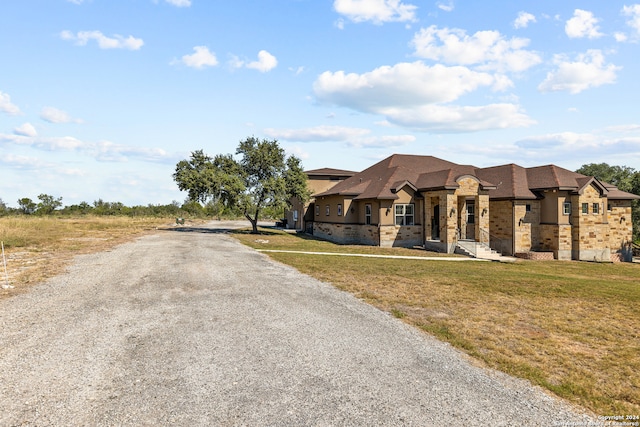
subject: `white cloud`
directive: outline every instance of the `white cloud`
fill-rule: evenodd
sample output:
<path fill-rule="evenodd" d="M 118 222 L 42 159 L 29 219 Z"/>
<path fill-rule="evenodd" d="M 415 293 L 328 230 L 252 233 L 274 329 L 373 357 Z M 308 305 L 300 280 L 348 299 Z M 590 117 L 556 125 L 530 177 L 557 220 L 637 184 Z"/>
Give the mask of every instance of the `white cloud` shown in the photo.
<path fill-rule="evenodd" d="M 529 39 L 519 38 L 507 39 L 497 31 L 479 31 L 469 37 L 464 30 L 444 28 L 440 29 L 434 25 L 416 32 L 411 43 L 415 48 L 415 55 L 424 58 L 443 62 L 448 64 L 467 65 L 474 65 L 483 70 L 491 70 L 521 72 L 541 62 L 541 57 L 537 53 L 523 49 L 529 45 Z"/>
<path fill-rule="evenodd" d="M 615 34 L 614 32 L 614 37 L 617 42 L 625 42 L 628 40 L 628 36 L 625 34 L 621 32 L 616 32 Z"/>
<path fill-rule="evenodd" d="M 636 4 L 629 6 L 624 6 L 621 13 L 625 16 L 629 16 L 630 18 L 627 22 L 626 20 L 627 25 L 634 29 L 636 33 L 636 35 L 640 35 L 640 4 Z"/>
<path fill-rule="evenodd" d="M 1 164 L 13 169 L 32 170 L 40 170 L 51 165 L 47 164 L 36 158 L 8 153 L 0 157 L 0 164 Z"/>
<path fill-rule="evenodd" d="M 84 122 L 80 119 L 76 119 L 72 117 L 66 112 L 53 107 L 45 107 L 41 112 L 40 117 L 47 122 L 59 124 L 60 123 L 81 123 Z"/>
<path fill-rule="evenodd" d="M 112 37 L 108 37 L 99 31 L 81 31 L 75 34 L 69 31 L 62 31 L 59 36 L 64 40 L 74 41 L 78 45 L 83 46 L 87 45 L 90 40 L 95 40 L 101 49 L 116 49 L 139 50 L 144 44 L 144 40 L 131 36 L 125 37 L 117 34 Z"/>
<path fill-rule="evenodd" d="M 301 74 L 306 71 L 306 70 L 304 66 L 300 66 L 296 67 L 289 67 L 288 69 L 296 76 Z"/>
<path fill-rule="evenodd" d="M 128 146 L 114 143 L 109 141 L 102 141 L 98 143 L 83 141 L 71 136 L 57 137 L 42 137 L 35 135 L 21 135 L 17 133 L 13 135 L 0 134 L 0 142 L 11 143 L 24 146 L 29 146 L 39 150 L 53 152 L 75 152 L 90 157 L 94 158 L 99 161 L 112 162 L 126 162 L 130 160 L 135 160 L 147 162 L 171 164 L 177 162 L 179 155 L 171 154 L 160 148 Z"/>
<path fill-rule="evenodd" d="M 394 124 L 422 131 L 447 133 L 454 132 L 472 132 L 491 129 L 503 129 L 519 127 L 526 127 L 536 122 L 525 114 L 517 105 L 505 103 L 506 104 L 493 104 L 482 106 L 425 105 L 417 108 L 393 107 L 381 109 L 380 113 L 386 116 Z"/>
<path fill-rule="evenodd" d="M 390 135 L 376 136 L 370 135 L 371 131 L 369 129 L 338 126 L 316 126 L 316 127 L 297 129 L 274 129 L 270 128 L 264 130 L 265 134 L 272 138 L 295 142 L 326 142 L 331 141 L 340 142 L 344 142 L 349 146 L 357 148 L 369 148 L 399 146 L 408 144 L 416 140 L 415 136 L 411 135 Z"/>
<path fill-rule="evenodd" d="M 557 55 L 554 60 L 558 68 L 554 71 L 548 73 L 546 79 L 537 87 L 541 92 L 559 91 L 567 91 L 572 94 L 576 94 L 590 88 L 598 87 L 605 84 L 613 84 L 616 80 L 616 72 L 622 68 L 611 64 L 605 64 L 605 60 L 604 56 L 600 50 L 589 50 L 584 54 L 579 54 L 575 61 L 571 61 L 561 55 Z"/>
<path fill-rule="evenodd" d="M 372 112 L 391 105 L 417 106 L 427 104 L 449 102 L 454 101 L 463 95 L 484 86 L 490 86 L 495 83 L 494 77 L 490 74 L 473 71 L 465 67 L 447 67 L 439 64 L 428 66 L 418 61 L 413 63 L 400 63 L 393 66 L 384 66 L 363 74 L 350 73 L 346 75 L 343 71 L 322 73 L 314 83 L 313 88 L 317 99 L 325 103 L 346 106 L 357 110 Z"/>
<path fill-rule="evenodd" d="M 168 3 L 175 6 L 180 7 L 190 7 L 191 5 L 191 0 L 164 0 Z"/>
<path fill-rule="evenodd" d="M 573 17 L 566 22 L 565 29 L 566 34 L 571 38 L 582 38 L 586 37 L 590 39 L 601 37 L 603 34 L 599 32 L 598 24 L 599 20 L 595 18 L 592 12 L 579 9 L 575 9 Z"/>
<path fill-rule="evenodd" d="M 622 156 L 626 159 L 640 156 L 640 134 L 632 135 L 617 135 L 615 130 L 609 128 L 589 133 L 566 132 L 532 136 L 516 141 L 514 145 L 528 155 L 536 157 L 547 157 L 552 155 L 560 159 L 570 156 L 573 161 L 580 163 L 580 159 L 585 159 L 591 161 L 595 158 L 606 162 L 614 158 Z"/>
<path fill-rule="evenodd" d="M 232 56 L 229 65 L 233 68 L 246 68 L 255 69 L 261 72 L 266 72 L 270 71 L 276 67 L 278 63 L 277 58 L 265 50 L 261 50 L 258 54 L 258 61 L 247 62 L 241 59 L 236 56 Z"/>
<path fill-rule="evenodd" d="M 246 65 L 247 68 L 254 69 L 264 73 L 276 68 L 278 62 L 275 56 L 274 56 L 265 50 L 261 50 L 258 54 L 258 60 L 251 62 Z"/>
<path fill-rule="evenodd" d="M 21 114 L 21 111 L 18 106 L 17 106 L 11 102 L 11 97 L 7 94 L 0 91 L 0 111 L 10 115 L 17 115 Z"/>
<path fill-rule="evenodd" d="M 452 12 L 455 8 L 455 6 L 453 0 L 449 0 L 447 3 L 439 2 L 437 3 L 437 7 L 442 10 L 446 12 Z"/>
<path fill-rule="evenodd" d="M 410 21 L 412 22 L 416 20 L 415 13 L 417 6 L 410 4 L 405 4 L 398 0 L 335 0 L 333 5 L 336 12 L 347 17 L 354 22 L 361 22 L 370 21 L 376 24 L 381 24 L 385 22 L 403 22 Z"/>
<path fill-rule="evenodd" d="M 190 55 L 185 55 L 178 61 L 174 60 L 171 64 L 180 63 L 192 68 L 201 69 L 205 67 L 213 67 L 218 65 L 218 61 L 214 52 L 209 51 L 208 47 L 204 46 L 195 46 L 193 49 L 194 53 Z"/>
<path fill-rule="evenodd" d="M 17 135 L 22 136 L 33 137 L 37 136 L 37 131 L 33 125 L 29 123 L 24 123 L 24 124 L 14 129 L 14 134 Z"/>
<path fill-rule="evenodd" d="M 318 126 L 316 127 L 297 129 L 277 129 L 269 128 L 264 130 L 265 134 L 272 138 L 298 142 L 340 141 L 346 141 L 355 138 L 360 138 L 370 133 L 370 130 L 362 128 L 357 128 L 337 126 Z"/>
<path fill-rule="evenodd" d="M 85 1 L 83 0 L 67 0 L 68 2 L 79 5 L 83 3 Z"/>
<path fill-rule="evenodd" d="M 428 66 L 419 61 L 412 63 L 401 63 L 391 67 L 381 67 L 370 72 L 362 74 L 338 72 L 324 72 L 314 83 L 314 92 L 319 102 L 346 107 L 363 112 L 383 115 L 390 123 L 419 130 L 443 132 L 464 132 L 488 129 L 526 126 L 534 122 L 515 105 L 507 103 L 482 106 L 465 106 L 439 105 L 455 101 L 462 96 L 483 87 L 506 85 L 508 80 L 485 73 L 477 72 L 461 66 L 449 67 L 440 64 Z"/>
<path fill-rule="evenodd" d="M 383 148 L 403 146 L 416 141 L 416 137 L 412 135 L 387 135 L 383 136 L 371 136 L 359 139 L 351 140 L 347 142 L 348 146 L 356 148 Z"/>
<path fill-rule="evenodd" d="M 518 13 L 518 17 L 514 20 L 513 24 L 514 28 L 518 29 L 523 28 L 527 28 L 530 22 L 536 23 L 536 17 L 532 14 L 522 11 Z"/>

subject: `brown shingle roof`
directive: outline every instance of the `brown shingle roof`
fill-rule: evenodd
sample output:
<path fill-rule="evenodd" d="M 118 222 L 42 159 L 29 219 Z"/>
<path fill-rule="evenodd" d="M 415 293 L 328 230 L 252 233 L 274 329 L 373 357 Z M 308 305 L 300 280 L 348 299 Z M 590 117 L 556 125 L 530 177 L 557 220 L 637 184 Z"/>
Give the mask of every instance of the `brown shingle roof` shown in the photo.
<path fill-rule="evenodd" d="M 595 184 L 611 199 L 640 199 L 640 196 L 625 192 L 610 184 L 602 182 L 593 177 L 586 176 L 554 165 L 526 168 L 514 164 L 510 164 L 480 169 L 469 165 L 460 165 L 431 156 L 405 155 L 395 154 L 344 180 L 328 190 L 313 196 L 339 195 L 352 196 L 356 199 L 397 199 L 395 192 L 407 183 L 419 190 L 453 189 L 458 188 L 457 180 L 460 176 L 469 175 L 478 178 L 482 187 L 490 190 L 489 195 L 491 199 L 537 199 L 536 190 L 555 189 L 581 192 L 588 185 Z"/>
<path fill-rule="evenodd" d="M 472 166 L 460 165 L 431 156 L 405 155 L 395 154 L 375 164 L 361 172 L 337 184 L 327 191 L 314 196 L 338 195 L 357 195 L 356 199 L 396 199 L 395 191 L 400 183 L 407 182 L 421 190 L 440 188 L 457 188 L 458 184 L 454 181 L 462 175 L 476 175 L 476 168 Z M 480 183 L 487 187 L 492 187 L 491 183 L 484 181 Z"/>
<path fill-rule="evenodd" d="M 537 199 L 536 195 L 529 188 L 526 169 L 520 166 L 512 164 L 480 169 L 477 171 L 479 178 L 495 183 L 497 188 L 489 193 L 492 199 Z"/>
<path fill-rule="evenodd" d="M 329 168 L 321 168 L 307 171 L 304 172 L 309 176 L 311 175 L 334 176 L 353 176 L 358 172 L 353 171 L 337 169 Z"/>

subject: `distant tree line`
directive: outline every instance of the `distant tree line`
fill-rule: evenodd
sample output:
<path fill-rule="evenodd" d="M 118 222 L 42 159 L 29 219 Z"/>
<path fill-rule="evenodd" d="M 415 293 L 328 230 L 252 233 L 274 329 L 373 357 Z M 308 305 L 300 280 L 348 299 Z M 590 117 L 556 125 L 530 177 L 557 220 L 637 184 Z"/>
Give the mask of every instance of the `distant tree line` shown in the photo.
<path fill-rule="evenodd" d="M 10 207 L 0 198 L 0 216 L 16 215 L 39 216 L 71 216 L 86 215 L 113 216 L 117 215 L 122 216 L 184 217 L 189 218 L 234 218 L 242 215 L 211 203 L 204 204 L 194 201 L 188 200 L 183 203 L 175 201 L 168 205 L 157 204 L 127 206 L 120 202 L 111 202 L 98 199 L 91 204 L 84 202 L 63 207 L 62 198 L 46 194 L 39 194 L 37 202 L 25 197 L 17 200 L 17 207 Z M 283 214 L 281 212 L 276 218 Z"/>
<path fill-rule="evenodd" d="M 46 194 L 40 194 L 37 201 L 27 198 L 17 199 L 17 207 L 9 207 L 0 197 L 0 216 L 18 215 L 33 216 L 79 216 L 86 215 L 109 216 L 127 216 L 134 217 L 139 216 L 189 218 L 237 219 L 244 217 L 243 212 L 238 208 L 225 206 L 219 201 L 208 201 L 204 203 L 192 200 L 187 200 L 182 203 L 174 200 L 170 205 L 155 204 L 128 206 L 120 202 L 111 202 L 98 199 L 91 204 L 84 201 L 78 204 L 69 205 L 63 207 L 62 198 Z M 281 218 L 283 214 L 282 209 L 265 208 L 264 217 L 275 219 Z"/>

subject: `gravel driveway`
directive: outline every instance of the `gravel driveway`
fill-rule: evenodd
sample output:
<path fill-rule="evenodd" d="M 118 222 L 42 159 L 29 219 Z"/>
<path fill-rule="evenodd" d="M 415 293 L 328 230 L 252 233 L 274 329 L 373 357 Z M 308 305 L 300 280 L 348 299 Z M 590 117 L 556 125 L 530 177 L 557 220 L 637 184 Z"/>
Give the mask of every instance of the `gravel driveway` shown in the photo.
<path fill-rule="evenodd" d="M 219 230 L 229 224 L 213 223 L 206 228 L 162 231 L 102 253 L 79 256 L 68 272 L 15 297 L 0 301 L 0 425 L 65 425 L 292 426 L 395 425 L 436 426 L 522 426 L 583 425 L 590 419 L 522 381 L 477 367 L 457 351 L 345 293 L 280 264 L 240 244 Z"/>

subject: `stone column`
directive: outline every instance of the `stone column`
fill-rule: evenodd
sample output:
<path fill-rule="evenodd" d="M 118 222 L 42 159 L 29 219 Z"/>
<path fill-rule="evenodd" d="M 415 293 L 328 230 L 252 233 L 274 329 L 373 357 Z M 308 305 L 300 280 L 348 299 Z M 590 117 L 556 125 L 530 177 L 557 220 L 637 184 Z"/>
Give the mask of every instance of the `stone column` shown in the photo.
<path fill-rule="evenodd" d="M 475 214 L 476 220 L 475 228 L 476 240 L 477 240 L 488 245 L 490 244 L 490 223 L 489 200 L 489 196 L 486 194 L 480 194 L 475 198 L 476 210 Z M 485 232 L 481 234 L 480 230 L 485 230 Z"/>
<path fill-rule="evenodd" d="M 453 193 L 445 192 L 440 197 L 440 226 L 441 230 L 440 240 L 444 247 L 447 253 L 452 253 L 455 249 L 455 244 L 457 237 L 458 219 L 457 202 L 456 197 Z"/>

